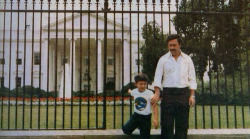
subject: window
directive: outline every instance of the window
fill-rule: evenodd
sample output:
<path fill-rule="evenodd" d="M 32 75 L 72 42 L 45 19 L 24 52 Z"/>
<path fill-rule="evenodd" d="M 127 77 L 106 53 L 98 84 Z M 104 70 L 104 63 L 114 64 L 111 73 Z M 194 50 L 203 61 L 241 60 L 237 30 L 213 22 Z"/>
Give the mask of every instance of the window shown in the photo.
<path fill-rule="evenodd" d="M 3 88 L 4 86 L 4 77 L 0 77 L 0 87 Z"/>
<path fill-rule="evenodd" d="M 63 65 L 67 63 L 68 63 L 68 61 L 67 56 L 65 59 L 64 56 L 61 60 L 61 64 Z"/>
<path fill-rule="evenodd" d="M 18 65 L 22 65 L 22 59 L 16 59 L 16 64 Z"/>
<path fill-rule="evenodd" d="M 16 87 L 21 87 L 21 77 L 16 77 Z"/>
<path fill-rule="evenodd" d="M 88 73 L 84 73 L 84 75 L 83 80 L 87 81 L 88 79 Z"/>
<path fill-rule="evenodd" d="M 135 59 L 136 66 L 137 65 L 139 65 L 140 64 L 139 59 Z"/>
<path fill-rule="evenodd" d="M 107 77 L 107 82 L 114 82 L 114 77 Z"/>
<path fill-rule="evenodd" d="M 110 66 L 114 65 L 114 60 L 115 59 L 111 58 L 106 59 L 109 61 L 107 61 L 108 65 L 112 65 Z"/>
<path fill-rule="evenodd" d="M 89 85 L 85 84 L 84 87 L 84 91 L 88 91 L 88 87 L 91 88 L 91 85 Z"/>
<path fill-rule="evenodd" d="M 4 58 L 0 58 L 0 64 L 5 64 L 5 59 Z"/>
<path fill-rule="evenodd" d="M 89 61 L 88 57 L 85 57 L 84 63 L 86 67 L 87 66 L 89 65 Z"/>
<path fill-rule="evenodd" d="M 40 65 L 40 53 L 34 53 L 34 65 Z"/>

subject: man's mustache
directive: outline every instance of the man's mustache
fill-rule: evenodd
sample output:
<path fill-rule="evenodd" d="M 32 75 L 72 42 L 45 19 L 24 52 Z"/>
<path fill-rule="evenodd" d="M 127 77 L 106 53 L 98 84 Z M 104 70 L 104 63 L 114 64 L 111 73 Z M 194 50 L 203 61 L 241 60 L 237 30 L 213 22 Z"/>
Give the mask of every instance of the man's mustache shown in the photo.
<path fill-rule="evenodd" d="M 170 49 L 170 51 L 177 51 L 174 49 Z"/>

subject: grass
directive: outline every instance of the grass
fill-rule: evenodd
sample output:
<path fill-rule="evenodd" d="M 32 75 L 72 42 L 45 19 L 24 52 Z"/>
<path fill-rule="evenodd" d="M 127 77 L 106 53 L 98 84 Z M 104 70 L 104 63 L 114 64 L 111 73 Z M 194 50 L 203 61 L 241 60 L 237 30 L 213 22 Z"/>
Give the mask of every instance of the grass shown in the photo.
<path fill-rule="evenodd" d="M 227 125 L 226 110 L 226 106 L 221 106 L 218 110 L 218 106 L 201 106 L 199 105 L 194 108 L 190 108 L 190 128 L 196 128 L 195 119 L 195 109 L 197 114 L 197 129 L 208 128 L 219 128 L 219 111 L 220 109 L 220 128 L 235 128 L 235 124 L 239 128 L 243 128 L 243 111 L 244 113 L 244 120 L 245 128 L 250 128 L 250 113 L 249 106 L 228 106 L 228 123 Z M 9 106 L 9 111 L 8 110 L 8 106 L 4 105 L 5 106 L 0 106 L 0 112 L 2 116 L 0 118 L 0 129 L 22 129 L 24 125 L 24 129 L 46 129 L 46 115 L 47 106 L 40 106 L 40 116 L 38 116 L 38 106 L 32 106 L 32 115 L 30 115 L 30 106 L 25 105 L 23 114 L 23 106 L 17 106 L 17 110 L 15 106 Z M 79 121 L 79 106 L 72 106 L 72 122 L 71 119 L 71 106 L 65 106 L 65 112 L 64 129 L 78 129 L 99 128 L 103 128 L 103 106 L 98 106 L 98 114 L 95 106 L 90 106 L 88 110 L 88 106 L 81 106 L 81 118 Z M 63 129 L 63 106 L 48 106 L 48 129 Z M 122 106 L 115 106 L 115 113 L 113 106 L 106 106 L 106 113 L 107 129 L 114 129 L 112 128 L 120 129 L 122 121 Z M 130 106 L 124 106 L 123 108 L 124 118 L 123 116 L 124 124 L 129 119 L 130 115 Z M 205 113 L 204 118 L 203 117 L 203 112 Z M 40 117 L 40 122 L 37 121 Z M 24 117 L 24 123 L 23 120 L 23 115 Z M 10 113 L 8 117 L 8 112 Z M 40 125 L 37 124 L 40 123 Z"/>

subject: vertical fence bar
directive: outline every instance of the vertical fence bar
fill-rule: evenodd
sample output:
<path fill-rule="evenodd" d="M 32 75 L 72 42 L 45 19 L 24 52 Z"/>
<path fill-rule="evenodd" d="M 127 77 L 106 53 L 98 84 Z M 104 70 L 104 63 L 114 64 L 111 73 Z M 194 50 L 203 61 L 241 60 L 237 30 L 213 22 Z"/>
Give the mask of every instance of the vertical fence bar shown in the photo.
<path fill-rule="evenodd" d="M 216 73 L 217 77 L 216 75 L 217 81 L 217 93 L 219 97 L 220 94 L 220 84 L 219 79 L 220 73 L 219 72 L 219 68 L 217 65 L 217 73 L 216 71 L 217 75 Z M 218 114 L 218 120 L 219 130 L 221 127 L 221 114 L 220 107 L 220 103 L 219 100 L 217 104 Z"/>
<path fill-rule="evenodd" d="M 34 56 L 34 27 L 35 21 L 34 23 L 35 14 L 34 16 L 35 12 L 34 13 L 35 9 L 35 0 L 33 0 L 33 4 L 32 15 L 32 56 L 31 60 L 32 58 L 31 62 L 32 60 L 31 69 L 31 86 L 33 89 L 33 70 L 34 66 L 33 68 L 34 64 L 33 66 L 34 62 L 33 64 L 34 58 L 33 60 Z M 32 101 L 33 93 L 34 90 L 32 89 L 30 97 L 30 129 L 32 129 L 32 124 L 33 120 L 32 122 L 33 118 L 32 116 L 33 110 L 33 105 Z"/>
<path fill-rule="evenodd" d="M 8 123 L 8 131 L 10 128 L 10 95 L 11 81 L 11 60 L 12 50 L 11 52 L 12 48 L 11 50 L 12 46 L 12 12 L 13 4 L 13 0 L 10 0 L 11 11 L 10 20 L 10 39 L 9 44 L 10 42 L 9 53 L 9 85 L 8 100 L 8 113 L 7 117 L 8 115 L 8 121 L 7 119 Z"/>
<path fill-rule="evenodd" d="M 171 19 L 170 14 L 171 16 L 170 12 L 171 4 L 171 0 L 168 0 L 168 10 L 169 14 L 168 12 L 169 19 L 168 23 L 169 21 L 169 34 L 171 34 Z"/>
<path fill-rule="evenodd" d="M 103 128 L 106 129 L 106 85 L 107 69 L 107 62 L 106 64 L 107 58 L 107 15 L 108 11 L 109 11 L 111 10 L 107 7 L 109 6 L 108 0 L 105 0 L 104 5 L 104 10 L 103 8 L 104 14 L 104 61 L 103 59 L 104 63 L 104 71 L 103 86 L 103 92 L 104 90 L 103 97 Z"/>
<path fill-rule="evenodd" d="M 236 93 L 235 78 L 235 67 L 231 67 L 233 68 L 233 73 L 232 77 L 233 83 L 232 81 L 233 91 L 233 97 L 235 101 L 236 97 Z M 234 126 L 237 130 L 237 112 L 236 105 L 234 102 Z M 232 31 L 233 26 L 231 22 L 229 24 L 229 33 L 231 36 L 232 34 L 233 36 Z M 233 1 L 229 0 L 229 11 L 233 10 L 231 9 L 232 7 L 232 2 Z M 233 56 L 234 60 L 236 56 L 234 54 Z"/>
<path fill-rule="evenodd" d="M 161 44 L 163 44 L 164 37 L 163 39 L 164 35 L 163 34 L 163 19 L 164 21 L 163 14 L 163 0 L 160 0 L 160 5 L 161 9 L 160 7 L 161 11 L 161 15 L 160 13 L 161 17 L 161 33 L 162 37 L 161 40 Z"/>
<path fill-rule="evenodd" d="M 41 110 L 40 105 L 41 99 L 40 101 L 41 89 L 41 64 L 42 48 L 42 28 L 43 30 L 42 25 L 43 19 L 42 21 L 43 15 L 42 17 L 43 11 L 42 13 L 43 7 L 43 0 L 40 0 L 41 4 L 40 2 L 41 6 L 40 4 L 41 7 L 40 8 L 41 12 L 40 10 L 40 46 L 39 50 L 40 54 L 39 57 L 40 55 L 39 68 L 39 90 L 38 94 L 39 92 L 38 96 L 39 100 L 38 105 L 38 129 L 40 129 L 40 119 L 41 121 L 40 117 L 41 119 L 40 115 L 41 111 L 40 113 Z"/>
<path fill-rule="evenodd" d="M 69 58 L 66 58 L 66 12 L 67 0 L 64 0 L 64 4 L 63 2 L 64 6 L 64 39 L 63 43 L 64 41 L 64 47 L 63 45 L 64 49 L 64 54 L 63 58 L 64 56 L 63 65 L 63 73 L 64 73 L 61 78 L 63 78 L 63 100 L 62 115 L 62 128 L 65 129 L 65 75 L 66 77 L 65 70 L 65 65 L 66 61 L 67 63 L 69 62 Z"/>
<path fill-rule="evenodd" d="M 244 111 L 244 103 L 243 98 L 244 100 L 243 92 L 243 88 L 242 83 L 243 85 L 242 81 L 242 77 L 243 79 L 242 74 L 242 67 L 241 69 L 242 63 L 241 65 L 242 61 L 241 63 L 242 58 L 241 55 L 243 52 L 242 53 L 242 48 L 240 48 L 241 54 L 239 54 L 240 64 L 239 62 L 240 66 L 240 79 L 239 77 L 240 83 L 240 97 L 242 100 L 242 104 L 241 102 L 242 108 L 241 106 L 242 110 L 241 108 L 242 112 L 242 128 L 245 128 L 245 124 Z"/>
<path fill-rule="evenodd" d="M 114 52 L 113 50 L 114 58 L 114 90 L 113 99 L 114 103 L 113 110 L 113 127 L 115 130 L 116 126 L 116 21 L 115 23 L 116 19 L 116 0 L 113 0 L 114 15 L 113 19 L 114 21 L 113 26 L 114 24 L 114 43 L 113 41 L 114 47 Z"/>
<path fill-rule="evenodd" d="M 124 50 L 124 12 L 123 14 L 124 10 L 124 0 L 121 0 L 122 4 L 122 86 L 124 86 L 124 53 L 125 55 Z M 124 93 L 125 93 L 123 90 L 122 95 L 122 120 L 121 118 L 122 122 L 122 127 L 124 124 Z"/>
<path fill-rule="evenodd" d="M 90 12 L 88 12 L 88 78 L 87 76 L 88 82 L 88 104 L 87 119 L 87 127 L 90 128 L 90 99 L 89 101 L 90 93 L 90 77 L 89 79 L 90 75 Z M 88 11 L 90 11 L 90 8 L 91 0 L 88 0 Z"/>
<path fill-rule="evenodd" d="M 216 71 L 217 75 L 217 93 L 219 97 L 220 91 L 220 85 L 219 87 L 220 84 L 219 79 L 220 75 L 219 70 L 219 66 L 217 66 L 217 73 Z M 221 127 L 221 114 L 220 107 L 220 103 L 219 101 L 217 105 L 218 113 L 218 118 L 219 130 Z M 224 8 L 224 1 L 220 1 L 222 2 L 222 11 Z M 217 44 L 216 42 L 216 46 L 217 48 Z M 210 3 L 210 0 L 209 1 Z"/>
<path fill-rule="evenodd" d="M 17 23 L 18 21 L 17 26 L 17 48 L 16 55 L 17 53 L 16 64 L 16 80 L 18 77 L 18 69 L 19 67 L 18 68 L 19 61 L 18 63 L 19 53 L 19 35 L 20 31 L 19 33 L 20 27 L 19 28 L 20 23 L 19 25 L 20 14 L 19 9 L 20 11 L 20 0 L 17 1 L 18 3 L 17 2 L 18 6 L 18 17 L 17 21 L 18 19 Z M 17 102 L 18 94 L 17 83 L 16 86 L 16 96 L 15 111 L 15 129 L 17 129 L 17 112 L 18 114 L 17 106 Z"/>
<path fill-rule="evenodd" d="M 243 80 L 242 73 L 242 60 L 243 62 L 241 55 L 242 55 L 244 54 L 242 50 L 244 50 L 242 46 L 241 46 L 238 48 L 240 52 L 240 54 L 238 54 L 239 60 L 240 58 L 239 65 L 239 70 L 240 70 L 239 72 L 240 76 L 239 81 L 240 79 L 240 91 L 239 98 L 242 99 L 242 103 L 238 104 L 241 105 L 241 113 L 242 115 L 241 114 L 242 118 L 241 116 L 242 120 L 242 128 L 245 128 L 245 118 L 244 114 L 245 116 L 244 111 L 244 100 L 243 89 L 243 85 L 242 78 Z M 237 16 L 237 20 L 236 22 L 238 25 L 239 26 L 241 18 L 240 16 Z"/>
<path fill-rule="evenodd" d="M 224 84 L 225 88 L 225 92 L 226 102 L 226 123 L 228 129 L 229 127 L 229 123 L 228 110 L 228 98 L 227 85 L 227 76 L 225 70 L 224 72 L 224 78 L 225 86 Z"/>
<path fill-rule="evenodd" d="M 211 67 L 210 56 L 209 58 L 209 62 L 208 60 L 209 68 L 209 88 L 210 100 L 212 100 L 213 99 L 212 94 L 212 73 L 211 69 L 212 71 Z M 210 103 L 210 120 L 211 124 L 210 122 L 211 126 L 210 124 L 211 129 L 213 129 L 213 111 L 211 101 Z"/>
<path fill-rule="evenodd" d="M 82 13 L 81 11 L 80 14 L 80 77 L 79 75 L 80 82 L 79 87 L 80 91 L 78 92 L 80 92 L 79 101 L 79 122 L 78 120 L 79 125 L 79 129 L 81 129 L 81 120 L 82 122 L 81 115 L 82 110 L 81 112 L 82 106 L 81 108 L 82 100 L 82 45 L 83 47 L 82 42 L 82 23 L 83 25 L 82 20 Z M 83 0 L 80 0 L 80 10 L 82 11 L 82 8 Z"/>
<path fill-rule="evenodd" d="M 27 0 L 25 0 L 25 18 L 24 16 L 25 20 L 25 24 L 24 35 L 24 64 L 23 68 L 24 66 L 23 79 L 23 102 L 22 107 L 23 107 L 22 111 L 23 109 L 22 114 L 23 112 L 22 117 L 22 129 L 24 129 L 25 119 L 25 100 L 26 96 L 25 93 L 26 95 L 25 91 L 26 93 L 25 87 L 26 83 L 25 85 L 26 73 L 25 75 L 26 71 L 26 58 L 27 58 L 26 54 L 26 50 L 27 46 L 26 48 L 27 34 Z"/>
<path fill-rule="evenodd" d="M 145 4 L 145 19 L 146 31 L 145 29 L 146 33 L 145 31 L 146 36 L 146 40 L 145 41 L 147 45 L 148 42 L 148 28 L 147 30 L 148 26 L 148 13 L 147 15 L 148 11 L 148 3 L 147 2 L 149 1 L 145 0 L 144 0 Z M 140 63 L 138 58 L 138 63 L 140 66 L 139 62 Z M 139 54 L 139 50 L 138 48 L 138 52 Z M 138 27 L 138 29 L 139 29 L 139 28 Z M 138 55 L 138 57 L 139 57 L 139 56 Z M 138 72 L 139 72 L 139 71 L 138 70 Z"/>
<path fill-rule="evenodd" d="M 178 7 L 179 3 L 178 5 L 179 1 L 180 0 L 175 0 L 176 4 L 175 3 L 176 9 L 176 13 L 177 11 L 176 16 L 178 17 L 179 14 L 179 8 Z M 176 31 L 177 29 L 177 34 L 179 34 L 180 33 L 179 28 L 179 18 L 178 18 L 177 19 L 177 27 Z"/>
<path fill-rule="evenodd" d="M 224 83 L 225 88 L 225 92 L 226 102 L 226 124 L 228 129 L 229 127 L 229 118 L 228 113 L 229 115 L 228 111 L 229 113 L 228 108 L 228 96 L 227 81 L 227 74 L 225 70 L 224 71 L 224 79 L 225 85 Z M 224 19 L 222 21 L 223 26 L 226 26 L 224 24 L 226 23 L 224 22 L 226 18 L 224 17 L 226 16 L 224 16 L 220 18 Z M 222 40 L 222 41 L 224 45 L 225 40 L 224 36 Z M 224 3 L 222 3 L 222 10 L 224 10 Z M 225 36 L 225 30 L 223 30 L 222 35 Z M 224 61 L 222 62 L 226 63 L 226 61 Z M 217 5 L 214 6 L 217 7 Z"/>
<path fill-rule="evenodd" d="M 129 80 L 130 85 L 130 89 L 131 89 L 132 77 L 132 17 L 131 13 L 132 9 L 132 5 L 130 4 L 132 4 L 132 0 L 129 0 L 129 12 L 130 10 L 129 17 L 129 33 L 130 39 L 129 46 L 130 60 L 130 77 L 129 75 L 130 81 Z M 129 103 L 130 109 L 130 118 L 132 114 L 132 98 L 130 95 L 130 105 Z"/>
<path fill-rule="evenodd" d="M 49 59 L 50 52 L 50 12 L 51 4 L 51 0 L 48 0 L 48 12 L 49 10 L 48 15 L 48 39 L 47 37 L 48 41 L 47 47 L 48 51 L 47 49 L 48 53 L 47 64 L 48 65 L 47 70 L 47 92 L 46 96 L 47 94 L 46 103 L 46 129 L 48 129 L 48 124 L 49 116 L 48 118 L 49 112 L 48 103 L 49 87 L 50 83 L 49 78 L 50 80 L 49 76 L 50 77 L 49 71 L 50 65 L 49 67 L 50 61 L 49 62 L 50 58 Z"/>
<path fill-rule="evenodd" d="M 57 62 L 58 58 L 57 60 L 58 54 L 58 10 L 59 0 L 56 0 L 56 42 L 55 46 L 56 44 L 55 49 L 55 86 L 54 90 L 56 91 L 57 94 L 57 70 L 58 66 Z M 57 121 L 57 97 L 58 97 L 56 94 L 54 101 L 55 101 L 54 104 L 54 129 L 58 128 L 56 127 Z"/>
<path fill-rule="evenodd" d="M 155 17 L 156 12 L 155 14 L 155 0 L 152 0 L 153 6 L 153 22 L 154 20 L 153 27 L 154 39 L 156 39 L 156 33 L 155 28 L 156 30 L 155 26 L 156 22 Z"/>
<path fill-rule="evenodd" d="M 98 128 L 98 120 L 99 122 L 98 117 L 98 113 L 99 115 L 98 110 L 98 92 L 99 94 L 98 89 L 98 80 L 99 82 L 98 77 L 98 68 L 99 70 L 98 63 L 98 52 L 99 48 L 98 50 L 99 46 L 98 47 L 99 42 L 98 44 L 99 39 L 99 35 L 98 28 L 99 30 L 99 25 L 98 21 L 99 17 L 98 18 L 99 14 L 98 12 L 99 6 L 99 0 L 96 0 L 96 95 L 95 93 L 96 99 L 96 128 Z"/>
<path fill-rule="evenodd" d="M 139 47 L 140 43 L 140 34 L 139 36 L 140 31 L 140 27 L 139 20 L 140 22 L 139 18 L 140 4 L 140 0 L 137 0 L 137 11 L 138 9 L 137 18 L 138 16 L 137 22 L 138 23 L 137 26 L 138 33 L 137 31 L 138 35 L 137 33 L 138 41 L 137 39 L 138 43 L 137 41 L 138 45 L 137 48 L 138 46 L 138 55 L 137 53 L 138 61 L 137 59 L 138 67 L 138 74 L 140 71 L 140 60 L 139 49 L 140 45 Z"/>
<path fill-rule="evenodd" d="M 248 37 L 246 32 L 244 37 L 245 37 L 246 56 L 246 69 L 250 69 L 249 64 L 249 56 L 248 52 L 250 47 L 249 46 L 247 43 L 248 41 L 249 35 Z M 249 74 L 250 70 L 245 71 L 248 73 L 246 73 L 247 75 L 247 87 L 249 97 L 250 95 L 250 72 Z M 247 30 L 247 25 L 249 26 L 249 24 L 247 24 L 247 16 L 246 14 L 244 17 L 244 22 L 245 30 Z M 248 101 L 249 108 L 249 112 L 250 110 L 250 103 Z M 246 8 L 244 13 L 247 13 L 247 8 Z M 248 21 L 250 21 L 249 19 L 250 19 L 249 15 L 248 17 Z M 246 2 L 246 0 L 243 1 Z M 249 8 L 248 11 L 250 11 Z"/>
<path fill-rule="evenodd" d="M 233 95 L 234 101 L 236 99 L 236 95 L 235 90 L 236 92 L 235 85 L 235 71 L 233 67 L 233 75 L 232 76 L 233 80 L 232 84 L 233 88 Z M 234 104 L 234 126 L 237 130 L 237 113 L 236 104 Z"/>
<path fill-rule="evenodd" d="M 74 4 L 75 0 L 71 0 L 72 8 L 72 31 L 71 30 L 72 35 L 71 46 L 72 44 L 71 48 L 72 52 L 71 50 L 71 105 L 70 109 L 71 107 L 70 124 L 70 129 L 72 129 L 73 121 L 73 91 L 74 91 L 73 87 L 74 77 L 73 79 L 74 71 L 73 69 L 74 65 L 74 53 L 75 55 L 74 50 L 75 50 L 74 46 L 75 48 L 74 44 L 75 46 L 74 33 Z"/>
<path fill-rule="evenodd" d="M 4 59 L 5 53 L 5 36 L 6 22 L 6 11 L 5 13 L 6 7 L 6 0 L 4 0 L 4 11 L 3 24 L 4 22 L 3 27 L 3 54 L 2 69 L 3 69 L 2 74 L 3 81 L 1 82 L 3 82 L 1 87 L 5 87 L 4 84 L 4 72 L 5 58 Z M 1 129 L 3 129 L 3 111 L 4 113 L 3 108 L 3 97 L 5 96 L 2 96 L 1 101 Z"/>
<path fill-rule="evenodd" d="M 247 65 L 247 69 L 248 69 L 250 69 L 249 64 L 249 56 L 248 52 L 250 47 L 249 48 L 249 44 L 248 46 L 247 43 L 249 36 L 247 36 L 247 33 L 245 37 L 247 37 L 245 39 L 246 43 L 246 47 L 247 51 L 246 51 Z M 247 86 L 248 92 L 249 96 L 250 94 L 250 76 L 249 78 L 250 74 L 250 71 L 248 70 L 247 73 L 247 84 L 248 88 Z M 247 29 L 247 17 L 245 14 L 245 26 Z M 249 112 L 250 110 L 250 103 L 248 101 L 249 108 Z M 248 17 L 248 22 L 250 18 L 250 17 Z M 246 11 L 245 12 L 246 14 Z"/>

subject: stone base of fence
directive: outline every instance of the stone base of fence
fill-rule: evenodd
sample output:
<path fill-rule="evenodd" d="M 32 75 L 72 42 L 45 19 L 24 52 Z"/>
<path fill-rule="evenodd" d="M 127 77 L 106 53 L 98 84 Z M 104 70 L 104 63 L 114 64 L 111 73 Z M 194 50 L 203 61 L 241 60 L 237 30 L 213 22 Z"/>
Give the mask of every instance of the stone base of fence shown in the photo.
<path fill-rule="evenodd" d="M 103 139 L 137 139 L 139 136 L 139 132 L 138 130 L 134 131 L 133 135 L 129 136 L 123 134 L 122 130 L 118 129 L 114 130 L 42 130 L 38 131 L 34 130 L 30 131 L 3 131 L 5 130 L 0 131 L 0 139 L 45 139 L 43 138 L 50 139 Z M 190 129 L 188 135 L 188 139 L 250 139 L 250 129 Z M 152 129 L 151 132 L 151 139 L 159 139 L 160 137 L 160 129 Z"/>

